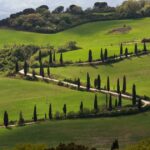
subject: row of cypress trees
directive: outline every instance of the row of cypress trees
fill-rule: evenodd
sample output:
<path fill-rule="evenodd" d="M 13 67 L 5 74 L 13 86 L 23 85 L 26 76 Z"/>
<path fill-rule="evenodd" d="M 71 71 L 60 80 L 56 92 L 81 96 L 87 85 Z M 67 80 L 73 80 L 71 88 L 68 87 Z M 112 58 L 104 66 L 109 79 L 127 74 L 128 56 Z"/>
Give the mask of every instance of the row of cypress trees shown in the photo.
<path fill-rule="evenodd" d="M 115 108 L 122 108 L 122 100 L 121 91 L 118 95 L 118 99 L 115 100 L 115 104 L 113 107 L 112 95 L 110 94 L 106 94 L 106 102 L 105 106 L 108 111 L 112 111 L 114 107 Z M 100 107 L 99 107 L 97 94 L 95 94 L 94 101 L 93 109 L 95 114 L 96 114 L 100 111 Z M 33 112 L 33 118 L 32 118 L 34 122 L 37 122 L 38 120 L 37 108 L 35 104 Z M 4 126 L 7 127 L 8 127 L 9 123 L 9 119 L 7 111 L 5 111 L 4 114 Z M 21 113 L 20 111 L 19 116 L 18 125 L 24 125 L 25 121 L 23 117 L 22 111 Z M 49 107 L 48 115 L 48 119 L 51 120 L 53 119 L 52 106 L 52 104 L 50 104 Z M 79 111 L 81 115 L 84 114 L 84 105 L 82 101 L 81 102 L 79 107 Z M 67 106 L 68 105 L 64 104 L 62 109 L 63 111 L 64 117 L 67 118 Z M 136 99 L 135 95 L 136 95 L 135 87 L 134 85 L 133 94 L 133 99 L 134 99 L 133 104 L 134 108 L 136 105 Z M 138 101 L 138 105 L 137 105 L 139 110 L 141 110 L 142 106 L 142 103 L 140 98 Z M 45 119 L 47 119 L 46 113 L 45 115 Z M 109 95 L 109 99 L 108 97 Z"/>

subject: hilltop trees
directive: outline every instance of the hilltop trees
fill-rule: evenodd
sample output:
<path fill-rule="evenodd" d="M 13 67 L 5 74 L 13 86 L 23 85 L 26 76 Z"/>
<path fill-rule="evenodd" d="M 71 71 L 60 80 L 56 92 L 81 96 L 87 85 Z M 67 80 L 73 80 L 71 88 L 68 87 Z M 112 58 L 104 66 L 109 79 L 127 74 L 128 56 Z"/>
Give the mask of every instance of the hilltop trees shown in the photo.
<path fill-rule="evenodd" d="M 25 123 L 22 112 L 21 110 L 19 114 L 19 118 L 18 125 L 20 126 L 24 125 L 24 121 Z"/>
<path fill-rule="evenodd" d="M 107 80 L 107 90 L 110 91 L 110 80 L 108 75 Z"/>
<path fill-rule="evenodd" d="M 123 54 L 123 44 L 121 42 L 120 49 L 120 58 Z"/>
<path fill-rule="evenodd" d="M 117 82 L 117 91 L 119 94 L 120 90 L 120 81 L 118 77 Z"/>
<path fill-rule="evenodd" d="M 60 64 L 63 65 L 63 53 L 61 53 L 60 56 Z"/>
<path fill-rule="evenodd" d="M 121 93 L 120 91 L 118 98 L 118 107 L 122 107 L 122 100 Z"/>
<path fill-rule="evenodd" d="M 136 42 L 134 50 L 135 55 L 139 54 L 138 53 L 138 47 Z"/>
<path fill-rule="evenodd" d="M 63 112 L 65 116 L 66 119 L 67 110 L 67 107 L 65 103 L 63 107 Z"/>
<path fill-rule="evenodd" d="M 5 111 L 4 114 L 4 125 L 7 129 L 9 122 L 9 120 L 7 111 Z"/>
<path fill-rule="evenodd" d="M 113 107 L 112 106 L 112 97 L 110 93 L 109 102 L 109 111 L 112 111 Z"/>
<path fill-rule="evenodd" d="M 104 58 L 103 49 L 101 49 L 100 55 L 100 59 L 103 63 L 104 62 Z"/>
<path fill-rule="evenodd" d="M 97 95 L 95 95 L 94 104 L 94 110 L 96 114 L 98 111 L 98 106 Z"/>

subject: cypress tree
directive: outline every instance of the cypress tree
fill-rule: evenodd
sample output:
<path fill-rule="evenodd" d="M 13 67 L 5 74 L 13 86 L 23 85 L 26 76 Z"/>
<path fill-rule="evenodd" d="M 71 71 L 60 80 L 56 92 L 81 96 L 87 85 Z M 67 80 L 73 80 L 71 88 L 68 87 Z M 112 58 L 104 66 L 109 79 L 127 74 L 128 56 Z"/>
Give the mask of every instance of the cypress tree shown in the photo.
<path fill-rule="evenodd" d="M 86 85 L 88 91 L 89 89 L 90 91 L 90 76 L 88 72 L 87 74 L 87 87 Z"/>
<path fill-rule="evenodd" d="M 120 90 L 120 81 L 118 77 L 117 82 L 117 91 L 119 94 Z"/>
<path fill-rule="evenodd" d="M 135 55 L 139 54 L 138 53 L 138 47 L 136 42 L 134 50 Z"/>
<path fill-rule="evenodd" d="M 120 58 L 123 54 L 123 44 L 121 42 L 120 49 Z"/>
<path fill-rule="evenodd" d="M 107 80 L 107 90 L 110 91 L 110 80 L 108 75 Z"/>
<path fill-rule="evenodd" d="M 101 79 L 100 75 L 98 75 L 97 82 L 97 87 L 99 91 L 101 88 Z"/>
<path fill-rule="evenodd" d="M 104 57 L 103 50 L 101 48 L 101 53 L 100 58 L 103 63 L 104 61 Z"/>
<path fill-rule="evenodd" d="M 33 121 L 36 122 L 37 120 L 37 109 L 35 104 L 33 114 Z"/>
<path fill-rule="evenodd" d="M 92 50 L 89 50 L 88 61 L 91 62 L 92 62 Z"/>
<path fill-rule="evenodd" d="M 36 76 L 36 73 L 34 69 L 32 71 L 32 76 L 35 80 Z"/>
<path fill-rule="evenodd" d="M 64 104 L 63 108 L 63 112 L 65 116 L 66 119 L 67 109 L 66 104 Z"/>
<path fill-rule="evenodd" d="M 112 97 L 110 93 L 109 104 L 109 110 L 112 111 Z"/>
<path fill-rule="evenodd" d="M 56 60 L 55 51 L 54 49 L 53 56 L 53 60 L 55 63 Z"/>
<path fill-rule="evenodd" d="M 128 56 L 128 48 L 125 49 L 125 55 L 127 59 Z"/>
<path fill-rule="evenodd" d="M 126 91 L 126 76 L 124 74 L 123 81 L 123 88 L 122 92 L 125 93 Z"/>
<path fill-rule="evenodd" d="M 144 42 L 143 47 L 143 51 L 146 52 L 147 50 L 146 42 Z"/>
<path fill-rule="evenodd" d="M 97 114 L 98 110 L 98 106 L 97 95 L 95 95 L 94 104 L 94 110 Z"/>
<path fill-rule="evenodd" d="M 50 68 L 48 64 L 47 70 L 47 74 L 50 79 Z"/>
<path fill-rule="evenodd" d="M 20 126 L 24 125 L 24 121 L 25 123 L 22 112 L 21 110 L 19 114 L 19 118 L 18 125 Z"/>
<path fill-rule="evenodd" d="M 15 72 L 18 73 L 19 71 L 19 65 L 17 60 L 15 63 Z"/>
<path fill-rule="evenodd" d="M 63 54 L 61 52 L 60 57 L 60 63 L 62 66 L 63 62 Z"/>
<path fill-rule="evenodd" d="M 24 75 L 27 76 L 28 69 L 28 65 L 26 60 L 24 63 L 24 68 L 23 66 L 24 70 Z"/>
<path fill-rule="evenodd" d="M 40 74 L 43 78 L 45 76 L 44 71 L 43 65 L 41 61 L 40 66 Z"/>
<path fill-rule="evenodd" d="M 138 101 L 138 109 L 141 110 L 142 106 L 142 102 L 141 97 Z"/>
<path fill-rule="evenodd" d="M 134 84 L 132 88 L 132 103 L 134 107 L 136 104 L 136 85 Z"/>
<path fill-rule="evenodd" d="M 39 63 L 43 62 L 42 61 L 42 54 L 40 49 L 39 51 Z"/>
<path fill-rule="evenodd" d="M 106 48 L 104 54 L 104 59 L 107 60 L 108 58 L 108 50 Z"/>
<path fill-rule="evenodd" d="M 98 82 L 97 77 L 94 81 L 94 87 L 97 88 L 98 84 Z"/>
<path fill-rule="evenodd" d="M 52 51 L 50 49 L 49 54 L 49 64 L 50 66 L 53 62 L 52 57 Z"/>
<path fill-rule="evenodd" d="M 50 103 L 49 108 L 49 119 L 52 120 L 52 105 Z"/>
<path fill-rule="evenodd" d="M 108 107 L 108 95 L 106 93 L 106 110 Z"/>
<path fill-rule="evenodd" d="M 81 100 L 80 107 L 80 112 L 83 113 L 83 102 Z"/>
<path fill-rule="evenodd" d="M 115 103 L 115 108 L 119 107 L 118 106 L 118 102 L 116 98 Z"/>
<path fill-rule="evenodd" d="M 118 106 L 121 107 L 122 107 L 122 102 L 121 91 L 118 96 Z"/>
<path fill-rule="evenodd" d="M 77 82 L 78 90 L 79 90 L 81 85 L 80 78 L 78 78 Z"/>
<path fill-rule="evenodd" d="M 4 114 L 4 125 L 7 129 L 9 122 L 9 120 L 7 111 L 5 111 Z"/>

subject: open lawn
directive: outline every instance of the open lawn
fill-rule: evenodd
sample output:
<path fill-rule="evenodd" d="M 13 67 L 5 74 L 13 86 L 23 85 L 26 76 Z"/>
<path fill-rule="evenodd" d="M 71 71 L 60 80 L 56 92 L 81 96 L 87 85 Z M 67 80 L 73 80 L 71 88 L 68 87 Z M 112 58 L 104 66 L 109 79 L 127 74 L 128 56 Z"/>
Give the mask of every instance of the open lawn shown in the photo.
<path fill-rule="evenodd" d="M 16 79 L 0 78 L 0 108 L 1 106 L 0 113 L 0 124 L 2 124 L 3 116 L 4 111 L 7 110 L 9 115 L 9 119 L 14 121 L 18 119 L 19 117 L 19 112 L 22 111 L 25 119 L 30 119 L 31 121 L 33 114 L 33 110 L 35 103 L 37 106 L 37 110 L 39 119 L 40 118 L 44 118 L 45 113 L 48 114 L 49 105 L 51 102 L 52 106 L 53 114 L 55 114 L 57 110 L 58 111 L 62 113 L 62 109 L 64 104 L 68 105 L 67 106 L 67 110 L 68 112 L 73 111 L 78 112 L 79 110 L 80 103 L 82 100 L 85 108 L 93 109 L 94 101 L 94 93 L 92 93 L 77 91 L 62 87 L 53 84 L 49 84 L 42 82 L 34 82 Z M 105 104 L 105 95 L 101 94 L 98 94 L 98 101 L 101 106 Z M 131 104 L 131 102 L 125 99 L 124 104 Z"/>
<path fill-rule="evenodd" d="M 140 43 L 143 38 L 149 38 L 150 28 L 149 29 L 150 19 L 148 18 L 144 18 L 146 19 L 128 20 L 104 21 L 101 21 L 92 23 L 88 23 L 56 34 L 43 34 L 26 32 L 10 30 L 11 29 L 0 29 L 0 35 L 4 35 L 0 37 L 0 47 L 3 47 L 4 45 L 25 44 L 43 45 L 50 44 L 55 46 L 56 47 L 62 46 L 63 45 L 69 41 L 76 41 L 78 45 L 83 48 L 80 50 L 65 53 L 64 56 L 64 60 L 66 61 L 70 60 L 71 61 L 77 61 L 81 60 L 83 61 L 87 60 L 88 52 L 89 48 L 93 50 L 93 57 L 94 59 L 98 59 L 100 54 L 100 48 L 108 48 L 109 52 L 109 55 L 119 54 L 119 46 L 121 42 L 125 44 L 126 42 L 125 47 L 129 47 L 129 51 L 132 51 L 134 46 L 133 42 L 135 42 L 139 43 L 139 48 L 142 49 L 142 45 Z M 131 28 L 130 32 L 124 33 L 107 33 L 115 29 L 121 28 L 125 25 Z M 57 59 L 60 57 L 56 55 Z M 144 29 L 143 27 L 144 24 Z"/>
<path fill-rule="evenodd" d="M 81 79 L 82 83 L 86 83 L 86 76 L 87 72 L 89 72 L 91 79 L 92 86 L 94 84 L 94 80 L 97 76 L 99 74 L 101 75 L 102 85 L 103 88 L 106 85 L 107 77 L 108 75 L 110 78 L 111 88 L 112 90 L 116 90 L 117 82 L 117 78 L 120 78 L 121 88 L 122 86 L 122 79 L 124 75 L 126 75 L 127 81 L 127 91 L 131 93 L 132 91 L 132 85 L 135 83 L 137 87 L 137 94 L 142 95 L 146 95 L 150 96 L 150 75 L 149 77 L 150 71 L 150 62 L 149 64 L 150 59 L 150 55 L 146 55 L 148 56 L 135 57 L 130 59 L 127 59 L 117 63 L 104 65 L 92 66 L 71 66 L 65 67 L 51 68 L 51 73 L 55 76 L 60 79 L 70 79 L 74 80 L 76 77 L 76 79 L 79 77 Z"/>
<path fill-rule="evenodd" d="M 110 150 L 110 146 L 113 140 L 117 138 L 118 138 L 121 148 L 123 148 L 128 144 L 136 142 L 142 139 L 142 140 L 149 137 L 150 133 L 149 127 L 150 123 L 150 113 L 147 112 L 142 114 L 124 117 L 111 118 L 89 119 L 77 120 L 55 121 L 42 123 L 30 126 L 23 127 L 10 129 L 0 129 L 0 149 L 2 150 L 6 150 L 6 148 L 11 147 L 11 148 L 15 145 L 21 143 L 38 143 L 38 144 L 42 143 L 47 144 L 51 146 L 55 146 L 61 142 L 73 142 L 87 145 L 91 147 L 96 147 L 100 150 Z"/>

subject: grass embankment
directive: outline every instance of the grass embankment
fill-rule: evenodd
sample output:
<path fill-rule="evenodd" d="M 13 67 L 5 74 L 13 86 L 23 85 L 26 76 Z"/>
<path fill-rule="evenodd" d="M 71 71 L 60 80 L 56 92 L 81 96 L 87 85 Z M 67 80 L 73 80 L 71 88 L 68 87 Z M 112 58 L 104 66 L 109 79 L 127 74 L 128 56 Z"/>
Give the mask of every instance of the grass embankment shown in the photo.
<path fill-rule="evenodd" d="M 6 29 L 0 29 L 0 34 L 4 36 L 0 37 L 1 44 L 0 42 L 0 47 L 4 47 L 3 46 L 8 44 L 12 45 L 17 44 L 25 44 L 44 45 L 42 46 L 49 44 L 53 45 L 56 47 L 62 46 L 63 45 L 67 42 L 71 40 L 72 41 L 76 41 L 81 48 L 83 49 L 79 50 L 65 53 L 64 56 L 64 60 L 67 61 L 80 61 L 78 60 L 86 61 L 87 59 L 88 54 L 88 50 L 91 49 L 93 50 L 93 57 L 94 59 L 98 59 L 100 54 L 100 48 L 108 48 L 109 52 L 108 51 L 109 55 L 119 54 L 119 47 L 120 43 L 125 43 L 125 47 L 129 47 L 129 51 L 133 51 L 134 45 L 133 43 L 135 42 L 139 43 L 139 47 L 141 50 L 143 46 L 144 45 L 140 44 L 142 38 L 149 38 L 150 28 L 149 29 L 150 19 L 148 18 L 144 18 L 146 19 L 128 20 L 104 21 L 84 24 L 74 28 L 55 34 L 48 34 L 50 35 L 44 34 L 33 33 L 27 32 L 17 31 Z M 127 33 L 110 33 L 108 32 L 115 30 L 113 29 L 118 29 L 123 28 L 124 25 L 131 28 Z M 57 55 L 56 58 L 59 59 L 59 55 Z M 143 27 L 144 24 L 144 29 Z"/>
<path fill-rule="evenodd" d="M 144 113 L 142 114 L 127 117 L 107 118 L 93 119 L 77 120 L 71 120 L 61 121 L 47 122 L 25 127 L 15 128 L 9 130 L 7 129 L 0 129 L 0 149 L 2 149 L 6 150 L 6 147 L 12 148 L 15 145 L 21 143 L 38 143 L 38 144 L 42 143 L 47 144 L 51 146 L 55 146 L 61 142 L 73 142 L 87 145 L 91 147 L 96 147 L 100 150 L 109 150 L 111 144 L 114 139 L 118 138 L 121 148 L 123 148 L 129 144 L 136 142 L 144 138 L 144 139 L 149 137 L 150 133 L 149 127 L 150 121 L 150 113 Z"/>

